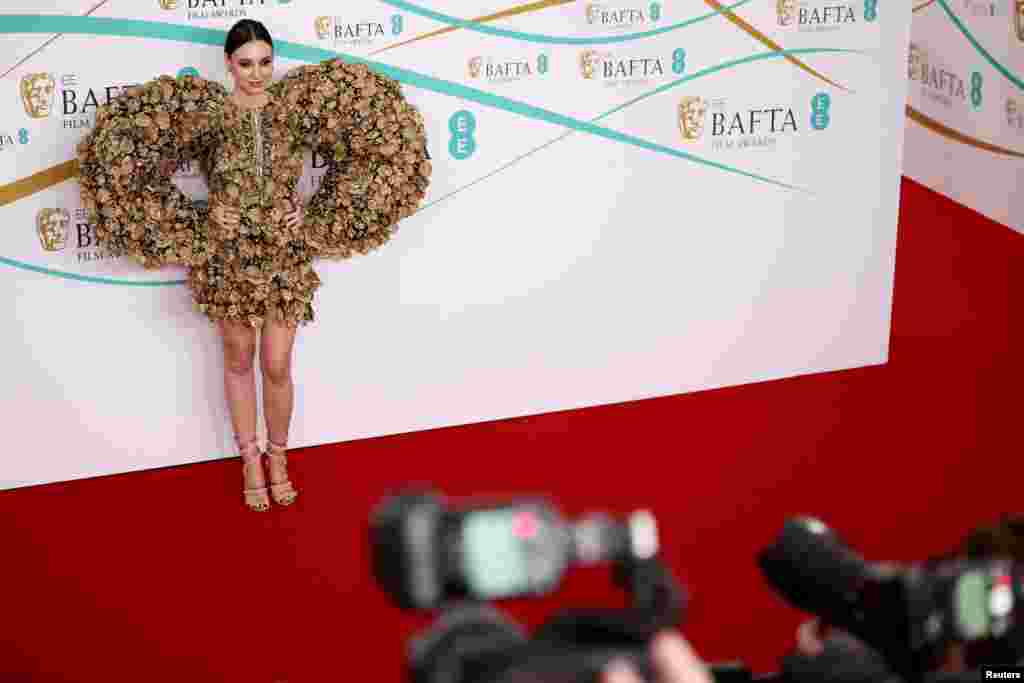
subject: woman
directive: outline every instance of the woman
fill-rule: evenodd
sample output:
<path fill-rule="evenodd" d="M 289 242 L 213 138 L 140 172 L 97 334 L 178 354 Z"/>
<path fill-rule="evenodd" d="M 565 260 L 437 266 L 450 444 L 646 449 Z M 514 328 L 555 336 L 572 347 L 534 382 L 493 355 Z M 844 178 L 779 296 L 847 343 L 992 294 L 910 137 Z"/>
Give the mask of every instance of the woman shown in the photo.
<path fill-rule="evenodd" d="M 243 469 L 243 498 L 250 510 L 267 511 L 271 498 L 280 505 L 291 505 L 298 497 L 287 471 L 286 447 L 293 406 L 292 351 L 298 327 L 314 320 L 312 301 L 320 281 L 310 262 L 316 258 L 342 259 L 380 247 L 390 239 L 399 221 L 414 212 L 425 195 L 431 171 L 421 114 L 404 99 L 397 82 L 364 66 L 335 60 L 295 68 L 273 85 L 273 39 L 263 24 L 245 18 L 230 28 L 224 45 L 225 62 L 235 84 L 231 94 L 216 83 L 192 76 L 161 77 L 130 90 L 98 110 L 95 127 L 78 147 L 83 202 L 97 228 L 98 238 L 111 253 L 129 255 L 148 269 L 174 263 L 189 267 L 187 283 L 199 310 L 218 326 L 223 345 L 225 390 Z M 171 183 L 172 170 L 185 158 L 199 158 L 205 167 L 210 193 L 208 208 L 193 202 Z M 326 158 L 329 168 L 308 207 L 303 208 L 296 192 L 308 148 Z M 258 337 L 268 444 L 266 454 L 258 449 L 254 360 Z"/>

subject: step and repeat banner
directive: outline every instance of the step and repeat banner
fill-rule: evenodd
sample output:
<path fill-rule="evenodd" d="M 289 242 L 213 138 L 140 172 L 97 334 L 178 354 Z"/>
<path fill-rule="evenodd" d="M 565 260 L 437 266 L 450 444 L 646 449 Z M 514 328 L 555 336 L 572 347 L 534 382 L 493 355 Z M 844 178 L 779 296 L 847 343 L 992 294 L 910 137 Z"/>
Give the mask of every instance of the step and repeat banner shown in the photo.
<path fill-rule="evenodd" d="M 1017 190 L 1024 181 L 1024 0 L 913 0 L 911 38 L 908 54 L 909 83 L 904 174 L 958 202 L 1016 230 L 1024 232 L 1024 193 Z"/>
<path fill-rule="evenodd" d="M 195 74 L 231 86 L 221 51 L 226 30 L 241 17 L 263 20 L 275 37 L 276 73 L 334 56 L 362 61 L 396 79 L 426 119 L 433 173 L 427 199 L 383 250 L 344 262 L 318 262 L 317 322 L 300 330 L 295 350 L 296 403 L 290 444 L 299 447 L 604 404 L 882 363 L 887 360 L 911 7 L 877 0 L 630 0 L 518 2 L 514 0 L 87 0 L 0 2 L 0 283 L 8 312 L 2 410 L 8 425 L 0 485 L 10 488 L 233 456 L 217 330 L 195 310 L 179 269 L 148 270 L 102 253 L 81 205 L 75 174 L 75 145 L 93 124 L 97 108 L 127 87 L 161 75 Z M 198 199 L 207 191 L 197 164 L 183 163 L 174 182 Z M 311 194 L 324 173 L 323 160 L 309 156 L 302 191 Z"/>

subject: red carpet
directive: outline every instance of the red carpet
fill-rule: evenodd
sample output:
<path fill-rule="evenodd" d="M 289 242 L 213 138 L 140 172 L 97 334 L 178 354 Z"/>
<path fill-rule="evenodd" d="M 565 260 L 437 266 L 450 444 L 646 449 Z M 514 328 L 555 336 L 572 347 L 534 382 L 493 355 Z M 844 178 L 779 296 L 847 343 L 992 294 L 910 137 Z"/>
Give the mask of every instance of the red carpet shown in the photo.
<path fill-rule="evenodd" d="M 240 467 L 234 460 L 0 493 L 0 603 L 0 681 L 245 681 L 250 682 L 399 681 L 404 637 L 427 621 L 401 616 L 368 579 L 365 525 L 367 511 L 387 489 L 410 480 L 440 481 L 448 492 L 549 491 L 572 514 L 596 507 L 616 511 L 650 506 L 660 519 L 667 557 L 694 594 L 686 633 L 710 659 L 744 658 L 759 670 L 771 670 L 801 617 L 771 594 L 756 571 L 752 557 L 791 513 L 813 513 L 828 520 L 871 559 L 913 560 L 943 550 L 974 523 L 1021 507 L 1020 387 L 1022 379 L 1024 238 L 913 183 L 904 180 L 897 266 L 891 361 L 888 365 L 634 403 L 295 451 L 292 470 L 303 494 L 297 507 L 260 516 L 243 511 L 238 493 Z M 515 615 L 534 624 L 557 606 L 617 602 L 603 571 L 575 573 L 551 600 L 509 606 Z M 8 458 L 50 457 L 49 453 L 7 453 Z"/>

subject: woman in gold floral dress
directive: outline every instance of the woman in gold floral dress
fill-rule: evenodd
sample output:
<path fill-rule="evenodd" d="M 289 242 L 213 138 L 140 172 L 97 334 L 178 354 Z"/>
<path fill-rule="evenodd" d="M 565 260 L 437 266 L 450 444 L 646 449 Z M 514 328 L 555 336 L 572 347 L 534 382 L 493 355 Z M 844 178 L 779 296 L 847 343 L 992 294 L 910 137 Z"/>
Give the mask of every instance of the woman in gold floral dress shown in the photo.
<path fill-rule="evenodd" d="M 297 327 L 313 320 L 313 297 L 321 282 L 311 264 L 315 258 L 343 259 L 381 247 L 423 200 L 431 172 L 422 114 L 405 99 L 397 82 L 362 65 L 335 60 L 294 68 L 273 85 L 273 41 L 262 23 L 247 19 L 239 22 L 227 34 L 224 59 L 236 85 L 230 94 L 219 84 L 193 76 L 161 77 L 131 89 L 98 110 L 95 127 L 78 147 L 81 195 L 102 244 L 113 254 L 130 256 L 149 269 L 171 264 L 188 266 L 188 285 L 199 310 L 218 325 L 223 343 L 225 389 L 243 468 L 243 490 L 245 505 L 256 511 L 269 510 L 270 494 L 279 505 L 291 505 L 298 495 L 287 474 L 286 448 L 294 391 L 290 368 Z M 200 159 L 210 190 L 208 207 L 192 202 L 170 180 L 177 163 L 188 158 Z M 328 159 L 328 170 L 306 208 L 296 193 L 308 149 Z M 258 444 L 254 361 L 258 338 L 268 442 L 266 473 Z"/>

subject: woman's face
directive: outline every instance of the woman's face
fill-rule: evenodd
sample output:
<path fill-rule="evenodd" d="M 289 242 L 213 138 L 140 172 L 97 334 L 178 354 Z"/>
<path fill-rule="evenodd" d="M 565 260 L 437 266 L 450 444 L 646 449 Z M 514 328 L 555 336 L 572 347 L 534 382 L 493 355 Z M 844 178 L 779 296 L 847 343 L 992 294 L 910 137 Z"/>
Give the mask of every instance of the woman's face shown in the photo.
<path fill-rule="evenodd" d="M 273 75 L 273 52 L 270 45 L 262 41 L 250 41 L 236 50 L 230 57 L 226 57 L 227 68 L 233 77 L 238 91 L 247 96 L 259 96 L 270 83 Z"/>

